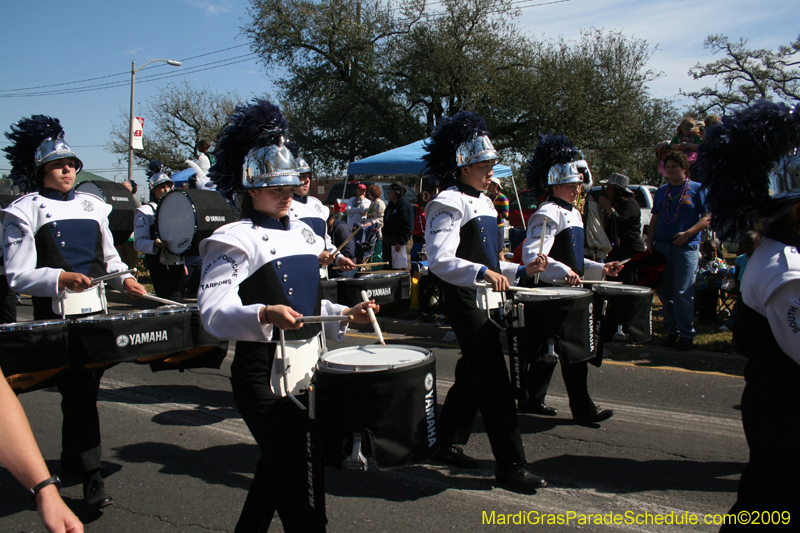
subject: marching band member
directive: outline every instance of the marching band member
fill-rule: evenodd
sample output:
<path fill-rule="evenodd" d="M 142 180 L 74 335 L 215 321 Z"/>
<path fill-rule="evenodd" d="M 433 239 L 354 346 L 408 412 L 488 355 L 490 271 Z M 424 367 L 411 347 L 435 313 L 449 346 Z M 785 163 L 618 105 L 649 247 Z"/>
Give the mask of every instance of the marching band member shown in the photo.
<path fill-rule="evenodd" d="M 800 457 L 797 452 L 800 432 L 800 330 L 798 317 L 800 306 L 800 119 L 797 108 L 761 101 L 735 113 L 706 134 L 692 173 L 708 190 L 707 200 L 712 216 L 711 225 L 723 241 L 734 240 L 756 225 L 766 224 L 765 237 L 750 259 L 741 284 L 740 308 L 735 317 L 734 342 L 747 358 L 741 408 L 743 427 L 750 451 L 749 461 L 740 478 L 737 501 L 729 513 L 745 512 L 751 515 L 762 512 L 788 513 L 791 518 L 800 516 L 800 501 L 796 495 L 796 483 L 800 473 Z M 722 531 L 737 529 L 734 524 L 722 526 Z"/>
<path fill-rule="evenodd" d="M 238 341 L 230 375 L 236 406 L 263 452 L 235 532 L 265 532 L 276 510 L 287 533 L 325 531 L 324 482 L 322 467 L 307 457 L 308 415 L 294 401 L 307 404 L 305 389 L 319 354 L 320 324 L 302 324 L 294 319 L 299 316 L 353 314 L 357 322 L 368 323 L 367 308 L 380 309 L 371 301 L 348 309 L 319 298 L 318 258 L 325 244 L 306 224 L 289 216 L 294 187 L 299 185 L 295 160 L 283 143 L 288 125 L 277 107 L 262 99 L 236 109 L 220 138 L 215 152 L 216 162 L 210 173 L 218 189 L 226 195 L 244 189 L 243 219 L 222 227 L 201 244 L 203 271 L 198 300 L 204 328 L 214 336 Z M 285 354 L 275 354 L 280 332 L 287 338 L 285 345 L 293 350 L 291 365 L 283 369 Z M 325 324 L 326 336 L 341 340 L 347 325 L 339 321 Z"/>
<path fill-rule="evenodd" d="M 148 181 L 150 189 L 150 201 L 136 210 L 134 222 L 134 246 L 136 251 L 145 254 L 145 261 L 152 280 L 155 292 L 158 297 L 181 301 L 182 297 L 180 289 L 181 279 L 185 271 L 183 259 L 166 251 L 167 243 L 155 237 L 155 220 L 160 198 L 174 187 L 174 183 L 168 175 L 163 172 L 163 165 L 158 161 L 151 161 L 148 170 Z"/>
<path fill-rule="evenodd" d="M 5 134 L 11 143 L 5 150 L 12 165 L 11 180 L 24 191 L 36 191 L 21 197 L 5 209 L 4 228 L 5 267 L 10 285 L 15 291 L 31 295 L 33 299 L 33 313 L 36 320 L 62 318 L 55 311 L 59 298 L 66 290 L 80 292 L 92 287 L 92 277 L 127 269 L 114 247 L 107 219 L 111 207 L 96 196 L 73 191 L 76 175 L 84 166 L 63 138 L 63 129 L 57 119 L 41 115 L 36 115 L 11 126 L 11 132 Z M 106 493 L 101 474 L 101 443 L 99 418 L 96 405 L 102 370 L 89 371 L 75 368 L 65 372 L 58 385 L 62 398 L 61 406 L 63 415 L 61 465 L 63 471 L 83 474 L 84 501 L 91 510 L 110 506 L 114 500 Z M 146 294 L 146 290 L 131 275 L 127 274 L 109 281 L 112 286 L 138 294 Z"/>
<path fill-rule="evenodd" d="M 299 156 L 299 150 L 295 143 L 288 142 L 287 146 L 291 152 L 298 166 L 300 185 L 294 188 L 294 194 L 289 216 L 305 223 L 311 227 L 315 234 L 324 240 L 325 248 L 319 257 L 319 263 L 322 268 L 320 273 L 327 277 L 327 265 L 335 262 L 344 271 L 354 270 L 356 267 L 354 262 L 336 250 L 327 232 L 327 224 L 329 209 L 317 198 L 309 195 L 312 171 L 305 159 Z"/>
<path fill-rule="evenodd" d="M 442 122 L 425 146 L 426 173 L 433 184 L 444 188 L 426 207 L 426 241 L 430 271 L 443 280 L 446 313 L 458 340 L 462 354 L 455 369 L 455 383 L 449 390 L 439 418 L 441 441 L 437 461 L 468 468 L 476 468 L 480 465 L 455 444 L 467 444 L 478 409 L 480 409 L 493 452 L 497 462 L 495 473 L 498 482 L 517 492 L 530 493 L 546 485 L 545 480 L 527 470 L 526 459 L 516 415 L 512 388 L 499 337 L 500 331 L 477 305 L 476 282 L 486 282 L 497 292 L 508 290 L 510 280 L 541 270 L 547 259 L 541 258 L 527 267 L 500 261 L 496 212 L 491 200 L 480 193 L 487 190 L 493 175 L 493 166 L 499 157 L 489 139 L 486 122 L 475 113 L 461 112 Z"/>
<path fill-rule="evenodd" d="M 615 275 L 624 267 L 618 262 L 600 263 L 584 258 L 584 237 L 582 216 L 574 204 L 583 185 L 591 186 L 591 174 L 578 149 L 563 135 L 550 135 L 541 137 L 528 164 L 525 177 L 529 188 L 541 192 L 548 191 L 549 197 L 529 219 L 522 255 L 523 262 L 528 263 L 538 258 L 540 248 L 549 258 L 547 267 L 540 276 L 540 280 L 550 285 L 566 281 L 569 285 L 580 285 L 581 278 L 601 280 L 604 275 Z M 582 361 L 561 361 L 561 368 L 568 394 L 573 417 L 576 422 L 593 424 L 609 418 L 614 414 L 613 410 L 601 409 L 594 404 L 588 392 L 588 360 L 595 356 L 587 353 Z M 556 410 L 545 405 L 544 401 L 556 364 L 535 360 L 538 354 L 528 356 L 529 370 L 528 399 L 519 403 L 520 411 L 551 416 L 558 414 Z M 524 285 L 532 286 L 532 279 L 528 279 Z M 542 247 L 543 225 L 546 229 Z"/>

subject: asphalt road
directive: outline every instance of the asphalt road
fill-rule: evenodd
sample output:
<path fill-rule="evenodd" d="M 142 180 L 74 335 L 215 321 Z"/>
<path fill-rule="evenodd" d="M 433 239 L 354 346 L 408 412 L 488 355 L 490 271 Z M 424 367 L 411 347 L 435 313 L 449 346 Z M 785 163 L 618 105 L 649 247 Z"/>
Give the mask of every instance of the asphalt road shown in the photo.
<path fill-rule="evenodd" d="M 482 461 L 483 468 L 472 472 L 429 463 L 384 473 L 372 468 L 364 474 L 327 469 L 326 490 L 330 532 L 414 532 L 519 530 L 586 531 L 716 531 L 719 527 L 702 523 L 705 514 L 724 513 L 734 501 L 739 474 L 748 457 L 738 407 L 744 382 L 736 370 L 702 371 L 641 365 L 634 362 L 608 361 L 599 369 L 590 366 L 590 390 L 597 404 L 617 410 L 615 417 L 596 428 L 573 425 L 561 376 L 555 376 L 547 402 L 561 411 L 555 419 L 522 414 L 519 419 L 531 469 L 547 478 L 549 486 L 534 495 L 519 495 L 493 486 L 493 458 L 480 419 L 466 452 Z M 117 502 L 103 513 L 90 516 L 82 511 L 80 480 L 65 476 L 64 498 L 86 523 L 87 532 L 232 532 L 260 452 L 234 407 L 229 381 L 230 353 L 220 370 L 151 373 L 149 367 L 123 363 L 106 371 L 99 402 L 102 423 L 106 485 Z M 59 473 L 60 429 L 59 395 L 54 388 L 20 395 L 50 470 Z M 27 494 L 5 469 L 0 468 L 0 532 L 44 531 Z M 438 399 L 441 404 L 451 383 L 458 347 L 434 338 L 391 336 L 392 342 L 429 347 L 437 355 Z M 653 525 L 656 514 L 683 520 L 687 514 L 699 517 L 700 525 Z M 579 515 L 590 514 L 633 523 L 579 525 Z M 529 525 L 546 513 L 570 517 L 569 525 Z M 344 345 L 373 344 L 375 336 L 355 330 L 346 337 Z M 277 515 L 270 531 L 283 532 Z M 499 524 L 507 516 L 512 525 Z M 528 525 L 514 525 L 523 517 Z M 636 525 L 649 516 L 652 522 Z"/>

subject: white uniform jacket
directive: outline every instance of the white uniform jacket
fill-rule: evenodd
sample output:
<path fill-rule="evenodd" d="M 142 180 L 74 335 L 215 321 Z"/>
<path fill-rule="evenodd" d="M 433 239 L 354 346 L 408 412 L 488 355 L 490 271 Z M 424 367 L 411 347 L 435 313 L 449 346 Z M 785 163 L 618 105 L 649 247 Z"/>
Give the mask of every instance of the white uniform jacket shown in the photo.
<path fill-rule="evenodd" d="M 458 185 L 441 192 L 426 205 L 426 247 L 430 270 L 444 281 L 453 285 L 463 287 L 473 287 L 482 268 L 486 266 L 493 266 L 509 279 L 510 284 L 514 285 L 519 275 L 519 265 L 499 260 L 499 248 L 497 225 L 497 213 L 490 198 L 465 185 Z M 482 250 L 464 250 L 459 248 L 462 241 L 462 230 L 466 227 L 474 228 L 474 241 L 481 244 Z M 477 259 L 481 255 L 487 263 L 466 259 L 466 257 Z"/>
<path fill-rule="evenodd" d="M 800 253 L 797 247 L 787 245 L 773 239 L 765 238 L 748 261 L 741 286 L 743 302 L 755 311 L 767 318 L 774 337 L 783 351 L 800 365 Z"/>
<path fill-rule="evenodd" d="M 39 192 L 27 194 L 16 200 L 5 209 L 3 242 L 5 269 L 10 287 L 16 292 L 36 296 L 56 298 L 59 294 L 58 279 L 62 271 L 77 272 L 93 277 L 128 269 L 127 265 L 122 262 L 114 246 L 108 220 L 111 206 L 92 194 L 70 191 L 65 198 L 58 192 L 50 189 L 44 189 Z M 133 277 L 128 274 L 108 281 L 111 286 L 121 290 L 124 279 Z M 37 249 L 49 250 L 47 257 L 38 257 Z"/>
<path fill-rule="evenodd" d="M 365 217 L 369 209 L 370 201 L 365 195 L 360 201 L 358 196 L 355 196 L 348 201 L 345 211 L 347 218 L 348 229 L 352 230 L 354 226 L 363 224 L 366 220 Z"/>
<path fill-rule="evenodd" d="M 221 339 L 258 342 L 275 342 L 272 324 L 261 325 L 259 318 L 260 308 L 264 305 L 284 304 L 305 315 L 312 315 L 318 303 L 318 257 L 325 244 L 305 223 L 287 218 L 288 227 L 284 228 L 283 223 L 265 215 L 257 214 L 251 219 L 246 219 L 223 226 L 200 244 L 200 253 L 203 258 L 202 275 L 198 293 L 198 302 L 204 330 Z M 325 323 L 326 337 L 341 340 L 347 328 L 338 322 Z M 324 315 L 339 315 L 345 307 L 322 299 L 319 311 Z M 310 327 L 306 325 L 300 331 Z"/>
<path fill-rule="evenodd" d="M 138 252 L 150 255 L 155 255 L 157 251 L 154 245 L 155 241 L 152 237 L 151 228 L 155 221 L 156 205 L 153 201 L 142 205 L 136 210 L 134 220 L 134 249 Z"/>
<path fill-rule="evenodd" d="M 542 253 L 548 256 L 548 265 L 540 276 L 541 281 L 552 284 L 564 281 L 569 271 L 573 270 L 583 278 L 589 280 L 601 280 L 603 264 L 584 258 L 584 237 L 582 216 L 579 211 L 564 201 L 552 198 L 542 204 L 529 220 L 527 232 L 522 252 L 523 263 L 527 265 L 538 257 L 543 226 L 546 228 Z"/>

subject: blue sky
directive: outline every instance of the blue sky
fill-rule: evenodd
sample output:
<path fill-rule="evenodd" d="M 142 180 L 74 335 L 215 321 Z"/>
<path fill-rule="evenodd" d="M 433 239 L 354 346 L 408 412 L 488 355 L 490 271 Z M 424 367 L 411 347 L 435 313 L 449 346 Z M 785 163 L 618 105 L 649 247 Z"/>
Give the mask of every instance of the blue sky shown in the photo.
<path fill-rule="evenodd" d="M 205 54 L 210 54 L 184 61 L 182 68 L 155 62 L 136 74 L 136 109 L 141 110 L 143 105 L 162 85 L 183 80 L 221 92 L 232 90 L 245 97 L 272 92 L 275 88 L 256 59 L 244 57 L 245 61 L 205 71 L 191 72 L 192 68 L 212 67 L 211 63 L 250 54 L 239 28 L 246 21 L 246 3 L 240 0 L 140 0 L 136 2 L 85 0 L 73 2 L 38 0 L 35 9 L 25 2 L 4 1 L 0 6 L 0 95 L 13 94 L 5 91 L 104 77 L 91 83 L 117 82 L 118 86 L 101 90 L 44 96 L 0 97 L 0 127 L 4 133 L 21 117 L 42 113 L 60 118 L 68 140 L 88 170 L 118 180 L 127 175 L 127 164 L 105 150 L 111 126 L 129 106 L 131 61 L 139 65 L 156 58 L 181 60 Z M 521 28 L 539 39 L 578 38 L 580 29 L 617 30 L 659 46 L 648 66 L 666 75 L 650 84 L 654 96 L 676 98 L 679 90 L 699 87 L 686 73 L 693 64 L 713 59 L 703 47 L 703 42 L 709 34 L 721 33 L 735 40 L 744 36 L 752 47 L 773 49 L 794 40 L 800 32 L 800 4 L 785 0 L 714 0 L 704 1 L 656 0 L 572 0 L 556 3 L 551 0 L 533 0 L 521 3 Z M 169 79 L 147 82 L 144 77 L 157 74 L 176 75 Z M 144 181 L 144 169 L 134 168 L 134 180 Z M 7 172 L 10 165 L 0 157 L 0 173 Z M 34 89 L 40 91 L 78 87 L 68 86 Z M 2 136 L 0 147 L 8 145 Z"/>

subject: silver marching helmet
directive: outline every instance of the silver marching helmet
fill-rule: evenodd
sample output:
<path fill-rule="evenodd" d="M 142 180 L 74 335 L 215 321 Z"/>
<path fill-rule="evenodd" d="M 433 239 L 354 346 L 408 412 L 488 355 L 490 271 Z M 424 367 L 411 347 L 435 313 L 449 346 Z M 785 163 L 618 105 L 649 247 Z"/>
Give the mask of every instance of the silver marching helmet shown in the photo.
<path fill-rule="evenodd" d="M 242 177 L 242 186 L 247 189 L 252 188 L 289 186 L 297 186 L 301 185 L 297 163 L 288 148 L 281 142 L 280 144 L 261 147 L 250 150 L 245 158 Z"/>
<path fill-rule="evenodd" d="M 780 201 L 800 198 L 800 148 L 796 147 L 777 161 L 770 171 L 767 177 L 768 181 L 768 188 L 770 199 Z"/>
<path fill-rule="evenodd" d="M 482 135 L 476 135 L 472 140 L 465 142 L 458 146 L 456 153 L 456 163 L 458 168 L 480 162 L 490 160 L 500 161 L 500 157 L 493 146 L 488 136 Z"/>
<path fill-rule="evenodd" d="M 584 159 L 567 163 L 553 165 L 549 170 L 547 182 L 548 186 L 560 185 L 574 183 L 581 183 L 583 188 L 587 190 L 592 187 L 593 181 L 588 165 Z"/>
<path fill-rule="evenodd" d="M 151 190 L 164 183 L 168 182 L 174 184 L 174 183 L 171 179 L 171 177 L 164 173 L 159 173 L 154 175 L 148 179 L 150 191 Z"/>
<path fill-rule="evenodd" d="M 49 137 L 44 140 L 37 148 L 34 155 L 35 165 L 37 170 L 49 162 L 61 159 L 70 158 L 75 160 L 76 164 L 76 174 L 81 171 L 83 167 L 83 163 L 75 154 L 69 145 L 64 140 L 61 136 L 55 138 Z"/>
<path fill-rule="evenodd" d="M 297 169 L 299 174 L 311 173 L 312 171 L 309 164 L 307 162 L 301 155 L 296 158 Z"/>

